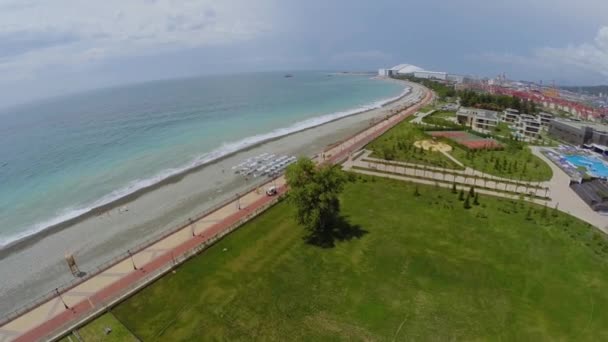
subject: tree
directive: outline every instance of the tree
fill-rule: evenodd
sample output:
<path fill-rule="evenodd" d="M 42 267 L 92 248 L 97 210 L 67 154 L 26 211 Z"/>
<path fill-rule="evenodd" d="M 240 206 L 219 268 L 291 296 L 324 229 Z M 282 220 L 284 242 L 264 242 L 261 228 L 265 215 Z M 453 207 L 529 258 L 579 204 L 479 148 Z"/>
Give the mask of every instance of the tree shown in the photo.
<path fill-rule="evenodd" d="M 337 218 L 340 209 L 338 195 L 342 191 L 347 179 L 344 173 L 340 170 L 338 166 L 330 165 L 318 167 L 309 158 L 300 158 L 297 162 L 287 167 L 286 176 L 287 183 L 290 188 L 289 197 L 290 202 L 294 204 L 296 208 L 296 221 L 307 229 L 314 233 L 321 233 L 326 232 L 332 229 L 332 223 Z"/>
<path fill-rule="evenodd" d="M 475 193 L 474 201 L 473 203 L 474 205 L 478 205 L 480 204 L 479 202 L 478 193 Z"/>
<path fill-rule="evenodd" d="M 471 207 L 470 200 L 470 196 L 467 195 L 463 205 L 465 209 L 470 209 Z"/>
<path fill-rule="evenodd" d="M 532 209 L 530 206 L 529 208 L 526 215 L 526 220 L 530 221 L 531 220 L 533 219 L 532 214 Z"/>
<path fill-rule="evenodd" d="M 414 196 L 417 197 L 419 197 L 421 195 L 419 191 L 418 185 L 416 185 L 415 188 Z"/>
<path fill-rule="evenodd" d="M 474 187 L 471 187 L 469 191 L 469 196 L 473 197 L 475 196 L 475 192 Z"/>
<path fill-rule="evenodd" d="M 453 183 L 452 188 L 452 193 L 455 194 L 457 193 L 456 183 Z"/>
<path fill-rule="evenodd" d="M 459 200 L 462 201 L 464 200 L 464 192 L 461 188 L 459 195 Z"/>

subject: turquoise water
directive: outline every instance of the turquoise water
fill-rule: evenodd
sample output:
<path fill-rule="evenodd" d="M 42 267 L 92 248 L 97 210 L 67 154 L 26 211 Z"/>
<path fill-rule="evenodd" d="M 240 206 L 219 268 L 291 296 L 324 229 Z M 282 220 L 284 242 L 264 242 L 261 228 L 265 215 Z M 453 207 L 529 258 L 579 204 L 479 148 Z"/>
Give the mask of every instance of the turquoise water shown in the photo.
<path fill-rule="evenodd" d="M 282 73 L 256 73 L 153 82 L 132 86 L 101 90 L 1 111 L 0 145 L 0 246 L 85 212 L 90 209 L 159 181 L 174 173 L 193 167 L 266 139 L 279 136 L 378 105 L 387 99 L 396 97 L 404 91 L 403 85 L 362 76 L 333 76 L 320 72 L 295 72 L 293 78 L 284 78 Z"/>
<path fill-rule="evenodd" d="M 570 155 L 564 157 L 566 160 L 576 166 L 585 167 L 591 175 L 598 177 L 608 177 L 608 165 L 597 158 L 577 155 Z"/>

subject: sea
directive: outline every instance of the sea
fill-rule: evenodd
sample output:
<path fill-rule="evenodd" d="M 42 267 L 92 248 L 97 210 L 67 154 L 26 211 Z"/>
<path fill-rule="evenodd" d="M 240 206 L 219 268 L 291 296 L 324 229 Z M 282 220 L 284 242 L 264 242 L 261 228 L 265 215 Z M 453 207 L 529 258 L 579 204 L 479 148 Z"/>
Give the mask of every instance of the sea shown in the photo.
<path fill-rule="evenodd" d="M 362 75 L 306 71 L 287 74 L 274 72 L 206 76 L 186 79 L 157 81 L 92 91 L 0 110 L 0 248 L 4 247 L 140 189 L 154 184 L 172 175 L 209 162 L 264 141 L 299 131 L 346 116 L 382 106 L 405 93 L 404 84 Z"/>

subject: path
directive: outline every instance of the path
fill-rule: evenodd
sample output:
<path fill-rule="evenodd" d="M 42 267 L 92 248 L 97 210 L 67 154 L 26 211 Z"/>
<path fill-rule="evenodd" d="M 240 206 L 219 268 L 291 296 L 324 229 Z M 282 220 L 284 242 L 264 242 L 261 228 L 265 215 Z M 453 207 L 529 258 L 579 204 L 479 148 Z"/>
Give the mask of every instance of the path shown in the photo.
<path fill-rule="evenodd" d="M 436 110 L 431 110 L 425 113 L 420 113 L 420 112 L 415 114 L 415 118 L 413 119 L 412 119 L 411 123 L 416 124 L 421 124 L 426 125 L 425 121 L 424 123 L 423 120 L 424 118 L 433 114 Z"/>
<path fill-rule="evenodd" d="M 427 171 L 432 171 L 456 173 L 469 177 L 485 178 L 504 183 L 518 183 L 524 185 L 528 184 L 533 186 L 548 187 L 550 182 L 535 182 L 523 181 L 501 177 L 489 174 L 467 167 L 463 170 L 449 169 L 436 166 L 426 166 Z M 424 165 L 417 164 L 409 162 L 395 161 L 388 161 L 370 156 L 373 151 L 367 151 L 359 158 L 363 161 L 371 161 L 371 162 L 396 164 L 412 168 L 420 168 L 425 167 Z"/>
<path fill-rule="evenodd" d="M 67 289 L 63 289 L 42 303 L 21 313 L 14 318 L 0 325 L 0 342 L 46 340 L 53 338 L 96 316 L 107 308 L 171 270 L 174 266 L 186 260 L 274 204 L 280 196 L 269 197 L 256 189 L 225 203 L 210 213 L 193 220 L 153 243 L 139 249 L 100 272 L 95 274 Z M 419 94 L 418 104 L 389 117 L 343 141 L 325 150 L 322 154 L 321 163 L 338 163 L 346 160 L 349 156 L 432 100 L 433 96 L 427 89 L 419 85 L 410 83 L 413 92 Z M 275 182 L 279 190 L 279 196 L 287 191 L 284 176 L 273 181 L 265 184 L 262 189 Z"/>
<path fill-rule="evenodd" d="M 371 152 L 367 151 L 358 159 L 350 160 L 344 164 L 344 168 L 356 172 L 368 174 L 372 174 L 384 177 L 411 181 L 426 184 L 437 184 L 446 187 L 450 187 L 455 183 L 460 188 L 476 187 L 481 193 L 492 194 L 510 198 L 518 198 L 523 194 L 533 194 L 539 197 L 546 197 L 551 195 L 547 188 L 538 188 L 536 183 L 522 182 L 494 177 L 490 180 L 487 179 L 483 180 L 478 178 L 485 174 L 472 170 L 468 172 L 434 167 L 423 168 L 419 165 L 407 163 L 395 163 L 388 166 L 384 160 L 366 157 Z M 536 202 L 542 204 L 547 202 L 537 198 Z M 503 191 L 511 192 L 515 194 L 508 194 Z"/>

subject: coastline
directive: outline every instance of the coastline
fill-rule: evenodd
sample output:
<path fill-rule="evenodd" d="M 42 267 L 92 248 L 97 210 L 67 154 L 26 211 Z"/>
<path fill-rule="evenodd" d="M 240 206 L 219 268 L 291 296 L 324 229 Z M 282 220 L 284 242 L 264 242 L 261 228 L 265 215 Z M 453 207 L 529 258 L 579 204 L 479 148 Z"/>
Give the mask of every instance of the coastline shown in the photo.
<path fill-rule="evenodd" d="M 90 206 L 82 212 L 57 223 L 53 223 L 36 229 L 27 230 L 13 240 L 0 246 L 0 260 L 7 255 L 19 249 L 28 247 L 47 236 L 61 231 L 92 217 L 98 216 L 129 203 L 146 194 L 167 185 L 173 184 L 178 182 L 188 175 L 198 171 L 205 167 L 216 164 L 236 154 L 248 151 L 267 143 L 298 133 L 313 129 L 323 125 L 343 119 L 347 117 L 362 114 L 389 106 L 407 96 L 412 92 L 412 88 L 406 84 L 404 90 L 397 96 L 372 103 L 367 106 L 355 108 L 341 112 L 327 114 L 294 123 L 290 126 L 274 130 L 268 133 L 263 134 L 259 136 L 268 136 L 239 148 L 234 149 L 199 163 L 193 161 L 191 166 L 178 167 L 176 172 L 163 176 L 155 176 L 161 179 L 151 184 L 143 186 L 100 204 Z M 327 118 L 327 120 L 298 128 L 296 127 L 307 122 Z M 238 141 L 225 144 L 228 145 L 237 145 L 242 142 L 258 136 L 250 136 Z M 220 147 L 207 153 L 208 156 L 219 152 Z M 393 79 L 385 81 L 392 81 L 399 83 L 404 83 Z M 280 132 L 287 129 L 286 133 Z"/>
<path fill-rule="evenodd" d="M 253 185 L 258 182 L 246 183 L 236 175 L 223 173 L 221 169 L 228 169 L 238 161 L 262 151 L 276 153 L 298 155 L 310 155 L 318 152 L 328 144 L 339 140 L 367 126 L 370 119 L 380 117 L 406 102 L 415 92 L 413 87 L 411 92 L 381 107 L 337 118 L 306 129 L 260 142 L 172 176 L 158 183 L 115 201 L 105 208 L 98 208 L 68 225 L 60 226 L 14 245 L 0 253 L 7 275 L 0 283 L 1 311 L 10 311 L 21 303 L 26 302 L 41 295 L 73 278 L 68 271 L 63 258 L 65 251 L 73 252 L 82 271 L 91 272 L 98 265 L 110 260 L 118 254 L 157 235 L 214 205 Z M 123 205 L 129 205 L 129 212 L 125 213 L 118 210 Z M 266 181 L 264 177 L 257 181 Z"/>

